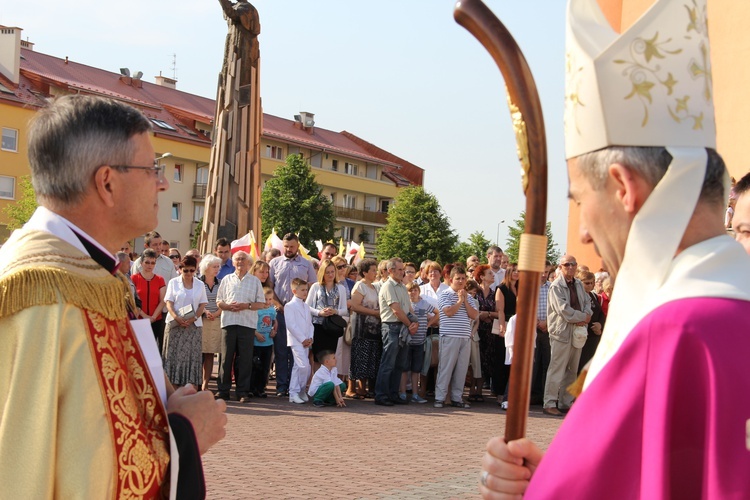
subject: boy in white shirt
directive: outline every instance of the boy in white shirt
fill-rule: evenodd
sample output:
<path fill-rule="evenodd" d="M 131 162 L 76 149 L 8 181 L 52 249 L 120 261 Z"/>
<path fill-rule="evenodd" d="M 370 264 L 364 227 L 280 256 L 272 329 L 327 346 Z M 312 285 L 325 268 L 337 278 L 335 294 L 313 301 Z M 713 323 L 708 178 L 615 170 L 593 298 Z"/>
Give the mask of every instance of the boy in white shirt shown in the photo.
<path fill-rule="evenodd" d="M 295 297 L 284 306 L 287 334 L 287 344 L 291 349 L 294 360 L 289 386 L 289 401 L 294 403 L 301 404 L 309 400 L 305 390 L 307 380 L 310 374 L 309 349 L 313 342 L 314 327 L 309 307 L 305 301 L 308 291 L 308 283 L 300 278 L 292 279 L 291 288 Z"/>
<path fill-rule="evenodd" d="M 308 394 L 313 397 L 313 403 L 315 407 L 331 406 L 346 407 L 343 397 L 342 391 L 346 389 L 346 384 L 339 379 L 336 364 L 337 363 L 335 353 L 329 350 L 321 351 L 318 355 L 321 365 L 313 377 Z"/>

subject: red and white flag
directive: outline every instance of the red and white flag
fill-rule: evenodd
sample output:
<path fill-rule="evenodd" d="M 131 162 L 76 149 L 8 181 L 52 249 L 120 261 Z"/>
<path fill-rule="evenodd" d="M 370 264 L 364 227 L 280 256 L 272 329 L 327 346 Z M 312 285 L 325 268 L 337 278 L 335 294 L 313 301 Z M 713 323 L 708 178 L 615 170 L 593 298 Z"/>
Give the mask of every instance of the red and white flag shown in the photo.
<path fill-rule="evenodd" d="M 237 240 L 232 241 L 230 245 L 231 253 L 234 254 L 239 251 L 243 251 L 249 254 L 253 261 L 256 261 L 259 257 L 259 253 L 257 248 L 257 244 L 252 229 L 248 234 Z"/>

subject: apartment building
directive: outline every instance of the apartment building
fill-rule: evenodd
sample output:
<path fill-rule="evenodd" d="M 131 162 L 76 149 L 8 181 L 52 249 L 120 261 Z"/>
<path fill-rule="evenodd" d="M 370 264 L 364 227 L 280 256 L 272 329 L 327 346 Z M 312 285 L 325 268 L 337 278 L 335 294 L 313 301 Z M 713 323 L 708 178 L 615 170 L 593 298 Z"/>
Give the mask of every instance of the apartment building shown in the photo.
<path fill-rule="evenodd" d="M 165 165 L 170 187 L 160 198 L 158 231 L 176 248 L 187 250 L 204 213 L 209 164 L 212 126 L 215 110 L 215 100 L 179 91 L 175 80 L 159 75 L 152 84 L 143 80 L 143 74 L 123 68 L 117 73 L 34 51 L 33 44 L 21 40 L 21 28 L 0 26 L 0 127 L 2 131 L 2 146 L 0 150 L 0 243 L 9 235 L 4 207 L 19 200 L 19 178 L 30 174 L 26 152 L 26 130 L 29 120 L 50 98 L 76 93 L 105 96 L 125 102 L 141 110 L 153 123 L 153 142 L 157 157 L 167 155 L 159 161 Z M 265 183 L 290 154 L 299 154 L 309 162 L 326 195 L 331 197 L 335 208 L 337 237 L 374 244 L 378 228 L 385 227 L 387 210 L 403 186 L 422 185 L 424 170 L 348 132 L 336 132 L 316 127 L 313 113 L 302 112 L 289 120 L 264 113 L 261 143 L 261 184 Z M 135 241 L 135 249 L 142 249 L 142 238 Z"/>

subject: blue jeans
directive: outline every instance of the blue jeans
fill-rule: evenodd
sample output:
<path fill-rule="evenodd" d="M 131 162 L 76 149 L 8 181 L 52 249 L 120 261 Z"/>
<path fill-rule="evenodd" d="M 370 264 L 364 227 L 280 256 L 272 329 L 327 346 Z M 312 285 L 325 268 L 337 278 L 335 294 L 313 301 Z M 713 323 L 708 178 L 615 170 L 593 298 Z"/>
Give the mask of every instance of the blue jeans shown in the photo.
<path fill-rule="evenodd" d="M 382 323 L 381 328 L 383 343 L 383 350 L 375 386 L 375 399 L 380 400 L 395 399 L 399 397 L 398 392 L 402 373 L 405 367 L 407 351 L 407 346 L 399 347 L 399 337 L 402 325 L 401 321 L 396 323 Z"/>
<path fill-rule="evenodd" d="M 277 314 L 278 328 L 277 333 L 274 339 L 275 369 L 276 375 L 276 388 L 277 392 L 288 390 L 293 362 L 293 357 L 290 349 L 287 345 L 287 333 L 284 314 L 282 310 Z"/>

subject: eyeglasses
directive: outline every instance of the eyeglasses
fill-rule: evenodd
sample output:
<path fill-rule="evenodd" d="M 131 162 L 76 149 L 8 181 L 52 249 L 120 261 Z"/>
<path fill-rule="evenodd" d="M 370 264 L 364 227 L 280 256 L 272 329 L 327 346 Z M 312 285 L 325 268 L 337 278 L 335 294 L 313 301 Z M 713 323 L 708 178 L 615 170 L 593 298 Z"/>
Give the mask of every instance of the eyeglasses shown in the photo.
<path fill-rule="evenodd" d="M 159 181 L 164 180 L 165 178 L 165 174 L 166 164 L 159 165 L 158 161 L 154 161 L 154 166 L 142 166 L 120 165 L 111 165 L 109 166 L 117 170 L 125 170 L 134 169 L 147 170 L 155 173 Z"/>
<path fill-rule="evenodd" d="M 346 265 L 339 265 L 335 267 L 337 268 L 335 269 L 339 270 L 343 269 L 347 267 Z"/>
<path fill-rule="evenodd" d="M 592 285 L 595 283 L 592 281 L 584 281 L 581 283 L 588 285 Z"/>
<path fill-rule="evenodd" d="M 405 274 L 416 274 L 416 271 L 405 271 Z"/>
<path fill-rule="evenodd" d="M 186 273 L 194 273 L 197 271 L 194 269 L 186 269 L 184 268 L 181 270 L 183 274 Z"/>
<path fill-rule="evenodd" d="M 577 263 L 575 262 L 567 262 L 569 263 L 564 263 L 560 265 L 563 267 L 576 267 L 577 265 Z"/>
<path fill-rule="evenodd" d="M 178 255 L 169 255 L 169 258 L 174 260 L 175 259 L 180 259 L 180 256 Z"/>

